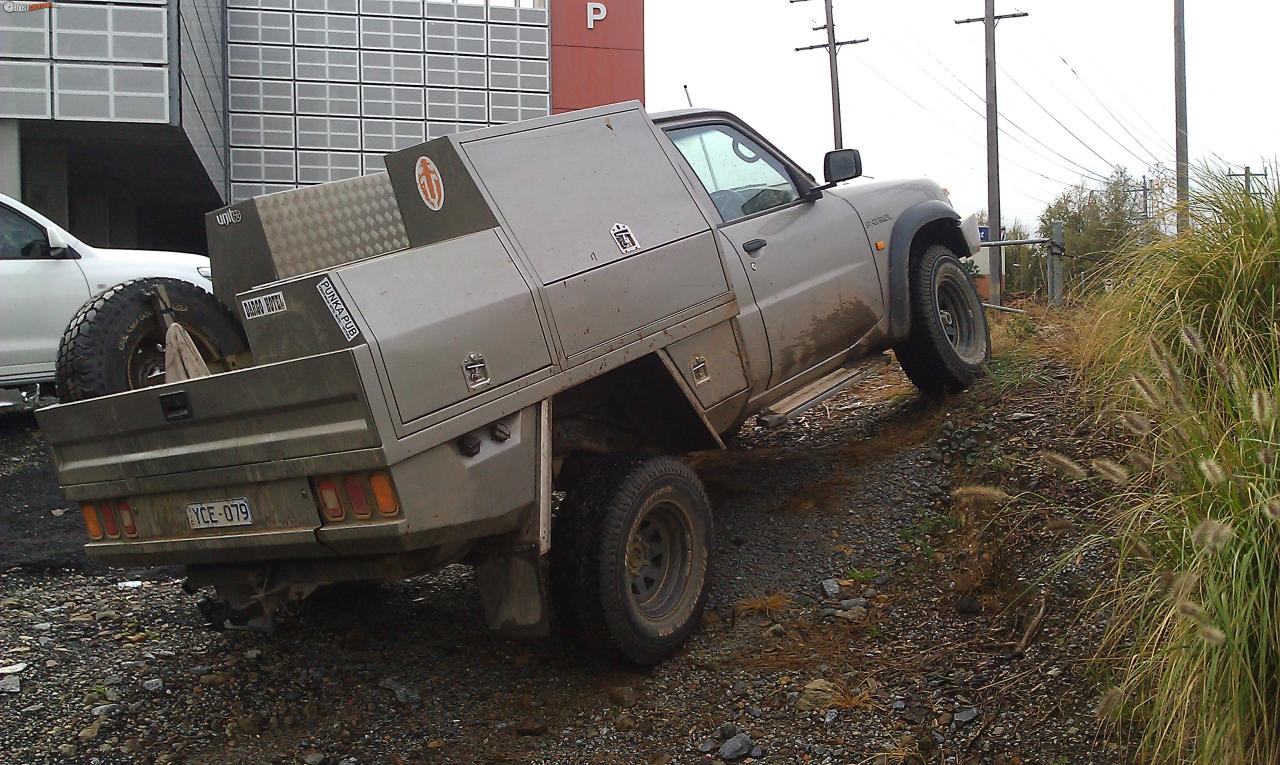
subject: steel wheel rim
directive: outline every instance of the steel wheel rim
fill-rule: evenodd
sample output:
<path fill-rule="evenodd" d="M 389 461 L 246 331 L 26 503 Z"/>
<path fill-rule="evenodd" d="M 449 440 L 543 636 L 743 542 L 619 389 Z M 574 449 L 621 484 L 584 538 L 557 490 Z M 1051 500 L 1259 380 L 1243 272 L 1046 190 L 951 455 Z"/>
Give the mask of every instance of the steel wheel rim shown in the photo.
<path fill-rule="evenodd" d="M 636 614 L 651 622 L 660 622 L 670 616 L 684 601 L 691 575 L 692 524 L 687 513 L 675 503 L 663 502 L 648 507 L 635 521 L 628 539 L 625 564 L 627 594 Z"/>
<path fill-rule="evenodd" d="M 961 358 L 967 361 L 980 360 L 983 350 L 980 346 L 979 320 L 975 315 L 976 307 L 965 285 L 958 283 L 954 274 L 941 274 L 935 289 L 935 300 L 939 322 L 944 335 L 952 347 Z"/>
<path fill-rule="evenodd" d="M 144 333 L 130 349 L 126 364 L 126 378 L 131 390 L 158 385 L 165 383 L 165 350 L 164 335 L 153 329 Z M 217 358 L 210 343 L 203 335 L 184 324 L 184 326 L 204 361 L 208 364 Z"/>

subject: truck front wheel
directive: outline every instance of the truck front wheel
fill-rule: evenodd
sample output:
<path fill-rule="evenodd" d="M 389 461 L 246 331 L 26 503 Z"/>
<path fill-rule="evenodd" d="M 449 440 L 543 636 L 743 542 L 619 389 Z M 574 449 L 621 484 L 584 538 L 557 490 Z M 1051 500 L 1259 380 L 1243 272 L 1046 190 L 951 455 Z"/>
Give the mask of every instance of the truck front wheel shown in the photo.
<path fill-rule="evenodd" d="M 653 665 L 677 652 L 699 622 L 709 588 L 713 527 L 709 501 L 697 475 L 679 459 L 661 458 L 603 458 L 593 465 L 562 502 L 553 527 L 550 579 L 553 600 L 563 628 L 585 643 L 643 665 Z"/>
<path fill-rule="evenodd" d="M 983 367 L 990 357 L 990 335 L 982 305 L 973 285 L 952 251 L 944 245 L 935 244 L 912 256 L 910 282 L 911 328 L 909 338 L 894 348 L 895 354 L 906 375 L 920 391 L 933 395 L 957 392 L 966 388 L 982 375 Z"/>

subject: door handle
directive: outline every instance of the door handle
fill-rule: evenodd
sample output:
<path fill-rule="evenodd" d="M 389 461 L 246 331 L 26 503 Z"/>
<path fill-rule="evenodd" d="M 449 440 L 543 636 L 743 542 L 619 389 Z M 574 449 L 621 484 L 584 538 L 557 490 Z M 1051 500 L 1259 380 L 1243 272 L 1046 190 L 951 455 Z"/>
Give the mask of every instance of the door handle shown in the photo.
<path fill-rule="evenodd" d="M 757 238 L 744 242 L 743 249 L 746 253 L 751 254 L 756 252 L 768 245 L 766 240 Z"/>

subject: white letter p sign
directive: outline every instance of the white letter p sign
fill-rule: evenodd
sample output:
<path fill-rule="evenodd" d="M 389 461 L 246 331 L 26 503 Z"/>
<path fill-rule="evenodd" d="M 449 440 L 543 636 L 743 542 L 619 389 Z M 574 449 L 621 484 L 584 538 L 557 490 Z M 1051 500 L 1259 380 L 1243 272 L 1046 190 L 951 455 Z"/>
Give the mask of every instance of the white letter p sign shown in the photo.
<path fill-rule="evenodd" d="M 595 29 L 596 22 L 604 20 L 607 16 L 607 9 L 605 3 L 601 2 L 589 2 L 586 4 L 587 16 L 587 29 Z"/>

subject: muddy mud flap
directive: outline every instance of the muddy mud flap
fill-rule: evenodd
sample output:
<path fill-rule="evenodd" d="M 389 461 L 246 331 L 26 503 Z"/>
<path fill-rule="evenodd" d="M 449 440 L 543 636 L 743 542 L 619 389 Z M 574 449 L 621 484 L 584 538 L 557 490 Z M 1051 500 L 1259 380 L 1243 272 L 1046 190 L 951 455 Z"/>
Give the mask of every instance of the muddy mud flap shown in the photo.
<path fill-rule="evenodd" d="M 540 562 L 539 546 L 534 544 L 488 548 L 482 552 L 475 564 L 475 575 L 487 627 L 498 634 L 511 638 L 546 637 L 550 635 L 550 601 Z"/>

